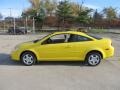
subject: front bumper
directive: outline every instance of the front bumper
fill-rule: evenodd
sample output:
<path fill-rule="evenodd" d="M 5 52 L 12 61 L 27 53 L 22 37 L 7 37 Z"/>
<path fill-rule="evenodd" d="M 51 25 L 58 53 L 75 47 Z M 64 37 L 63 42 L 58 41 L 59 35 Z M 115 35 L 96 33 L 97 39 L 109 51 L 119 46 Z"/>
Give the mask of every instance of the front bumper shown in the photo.
<path fill-rule="evenodd" d="M 20 61 L 20 53 L 17 52 L 19 51 L 12 51 L 10 56 L 12 60 L 16 61 Z"/>

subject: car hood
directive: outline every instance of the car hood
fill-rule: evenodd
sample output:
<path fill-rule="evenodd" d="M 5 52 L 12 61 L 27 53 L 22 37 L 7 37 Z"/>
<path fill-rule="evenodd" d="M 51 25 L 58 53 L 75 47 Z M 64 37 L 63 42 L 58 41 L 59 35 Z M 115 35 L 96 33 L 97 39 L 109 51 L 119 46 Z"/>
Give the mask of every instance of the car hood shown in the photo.
<path fill-rule="evenodd" d="M 19 47 L 22 48 L 29 48 L 35 46 L 35 42 L 34 44 L 33 41 L 28 41 L 30 42 L 25 42 L 20 44 Z"/>

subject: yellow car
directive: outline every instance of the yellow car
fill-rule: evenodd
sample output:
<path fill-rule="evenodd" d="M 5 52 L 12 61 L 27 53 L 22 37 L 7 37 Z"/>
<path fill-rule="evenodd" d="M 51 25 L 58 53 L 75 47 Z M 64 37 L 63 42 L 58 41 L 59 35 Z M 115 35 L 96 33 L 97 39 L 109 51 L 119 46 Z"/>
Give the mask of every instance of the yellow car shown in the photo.
<path fill-rule="evenodd" d="M 13 60 L 20 61 L 24 64 L 28 66 L 35 64 L 36 61 L 85 61 L 88 65 L 92 66 L 96 66 L 96 65 L 100 64 L 101 60 L 106 58 L 111 57 L 114 55 L 114 49 L 112 45 L 112 41 L 110 39 L 97 37 L 92 35 L 90 35 L 80 32 L 73 31 L 69 31 L 67 32 L 56 32 L 48 35 L 41 39 L 36 40 L 20 44 L 21 45 L 16 46 L 11 55 L 11 57 Z"/>

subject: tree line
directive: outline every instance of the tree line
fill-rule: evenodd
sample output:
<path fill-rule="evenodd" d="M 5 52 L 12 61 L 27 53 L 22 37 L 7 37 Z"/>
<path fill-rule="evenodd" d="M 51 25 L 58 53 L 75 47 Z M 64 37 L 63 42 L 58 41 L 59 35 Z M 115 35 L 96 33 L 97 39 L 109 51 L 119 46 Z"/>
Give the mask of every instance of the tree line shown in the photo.
<path fill-rule="evenodd" d="M 36 27 L 41 29 L 44 26 L 64 28 L 77 27 L 85 27 L 102 28 L 120 28 L 120 16 L 118 12 L 118 9 L 113 7 L 112 6 L 103 8 L 103 10 L 99 11 L 85 6 L 83 1 L 81 4 L 74 2 L 69 1 L 71 0 L 62 0 L 58 2 L 57 0 L 27 0 L 30 2 L 31 6 L 23 11 L 21 17 L 22 15 L 22 19 L 26 19 L 25 18 L 29 19 L 29 20 L 31 23 L 34 18 Z"/>

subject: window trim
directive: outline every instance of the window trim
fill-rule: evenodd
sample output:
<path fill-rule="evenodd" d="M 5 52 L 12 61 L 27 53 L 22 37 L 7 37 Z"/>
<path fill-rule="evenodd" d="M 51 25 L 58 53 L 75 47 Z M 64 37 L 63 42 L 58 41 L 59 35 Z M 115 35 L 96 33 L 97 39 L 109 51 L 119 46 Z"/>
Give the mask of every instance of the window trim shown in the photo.
<path fill-rule="evenodd" d="M 75 43 L 84 42 L 95 41 L 93 39 L 87 36 L 77 34 L 73 34 L 74 35 L 82 36 L 91 40 L 86 41 L 80 41 L 70 42 L 66 41 L 68 42 L 59 43 L 55 43 L 47 44 L 42 44 L 51 37 L 53 37 L 57 35 L 65 34 L 72 35 L 72 34 L 73 33 L 62 33 L 60 34 L 55 34 L 48 37 L 48 38 L 41 42 L 41 45 L 51 45 L 56 44 L 54 45 L 58 44 L 71 43 Z M 87 34 L 86 33 L 86 35 L 87 35 Z"/>
<path fill-rule="evenodd" d="M 90 39 L 90 40 L 83 41 L 79 41 L 69 42 L 67 43 L 73 43 L 82 42 L 86 42 L 93 41 L 93 39 L 83 35 L 75 34 L 71 34 L 74 35 L 75 35 L 83 37 Z"/>
<path fill-rule="evenodd" d="M 69 34 L 71 33 L 62 33 L 60 34 L 55 34 L 50 36 L 41 43 L 41 45 L 47 45 L 58 44 L 62 44 L 67 43 L 69 42 L 59 43 L 55 43 L 47 44 L 43 44 L 44 42 L 50 38 L 56 36 L 56 35 L 60 35 L 64 34 L 62 35 Z"/>

